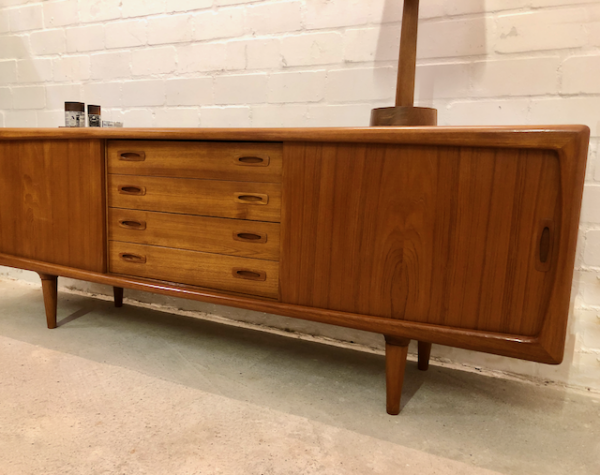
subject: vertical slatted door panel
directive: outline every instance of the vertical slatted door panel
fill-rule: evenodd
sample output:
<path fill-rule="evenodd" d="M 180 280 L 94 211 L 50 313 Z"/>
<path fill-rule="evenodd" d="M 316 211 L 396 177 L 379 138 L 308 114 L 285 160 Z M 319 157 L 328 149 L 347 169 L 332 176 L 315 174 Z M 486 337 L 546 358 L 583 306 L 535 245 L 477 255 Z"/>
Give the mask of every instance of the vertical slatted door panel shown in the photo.
<path fill-rule="evenodd" d="M 12 141 L 0 142 L 0 187 L 11 192 L 2 193 L 0 204 L 0 252 L 8 254 L 76 268 L 101 272 L 105 270 L 105 236 L 103 144 L 100 140 L 69 141 L 65 140 L 41 140 L 37 141 Z"/>
<path fill-rule="evenodd" d="M 434 231 L 440 242 L 433 251 L 435 256 L 433 295 L 437 297 L 427 319 L 421 321 L 465 328 L 528 335 L 534 335 L 539 332 L 554 277 L 555 268 L 540 272 L 537 267 L 539 232 L 542 223 L 552 220 L 558 228 L 558 193 L 559 189 L 558 160 L 553 152 L 513 150 L 470 149 L 462 149 L 454 163 L 456 177 L 451 190 L 443 199 L 448 199 L 451 219 Z M 440 315 L 440 321 L 432 319 L 432 315 Z M 407 312 L 406 318 L 411 319 L 412 312 Z M 438 210 L 445 209 L 441 202 Z"/>
<path fill-rule="evenodd" d="M 284 179 L 284 234 L 282 258 L 282 298 L 284 302 L 462 328 L 535 336 L 540 330 L 556 271 L 552 266 L 538 263 L 541 234 L 547 223 L 557 237 L 559 226 L 559 169 L 556 154 L 549 151 L 456 147 L 317 144 L 288 144 L 286 148 Z M 550 262 L 558 246 L 552 242 Z"/>

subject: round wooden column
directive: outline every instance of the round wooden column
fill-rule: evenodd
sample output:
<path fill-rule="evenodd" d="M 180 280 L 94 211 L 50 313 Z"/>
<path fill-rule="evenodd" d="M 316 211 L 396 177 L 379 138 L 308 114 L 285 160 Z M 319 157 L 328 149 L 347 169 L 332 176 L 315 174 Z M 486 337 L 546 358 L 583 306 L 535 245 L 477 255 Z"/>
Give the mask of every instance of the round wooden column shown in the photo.
<path fill-rule="evenodd" d="M 370 126 L 430 126 L 437 125 L 437 110 L 432 108 L 414 107 L 414 95 L 416 60 L 418 24 L 419 0 L 404 0 L 398 70 L 398 74 L 396 94 L 396 102 L 394 107 L 372 109 Z"/>

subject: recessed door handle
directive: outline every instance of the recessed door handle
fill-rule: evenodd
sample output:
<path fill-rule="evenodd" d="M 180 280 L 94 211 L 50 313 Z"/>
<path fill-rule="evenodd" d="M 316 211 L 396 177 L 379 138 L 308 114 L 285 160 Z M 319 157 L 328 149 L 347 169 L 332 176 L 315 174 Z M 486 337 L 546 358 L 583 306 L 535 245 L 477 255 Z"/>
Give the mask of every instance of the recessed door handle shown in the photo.
<path fill-rule="evenodd" d="M 551 269 L 554 237 L 554 222 L 551 220 L 542 220 L 540 223 L 537 234 L 537 241 L 535 261 L 535 265 L 536 269 L 543 272 L 547 272 Z"/>

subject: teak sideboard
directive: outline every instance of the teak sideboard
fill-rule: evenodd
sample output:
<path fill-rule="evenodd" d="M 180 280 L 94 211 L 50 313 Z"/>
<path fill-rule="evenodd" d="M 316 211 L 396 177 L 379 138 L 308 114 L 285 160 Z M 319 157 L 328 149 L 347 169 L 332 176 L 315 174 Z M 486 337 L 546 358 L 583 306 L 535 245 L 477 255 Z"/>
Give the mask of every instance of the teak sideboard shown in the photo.
<path fill-rule="evenodd" d="M 116 304 L 121 305 L 124 287 L 344 326 L 384 334 L 386 341 L 387 410 L 397 415 L 409 339 L 419 340 L 420 366 L 426 368 L 431 344 L 441 344 L 550 364 L 562 362 L 589 134 L 586 126 L 465 128 L 433 127 L 395 128 L 230 129 L 0 129 L 0 264 L 38 272 L 41 277 L 48 327 L 56 327 L 58 275 L 114 286 Z"/>

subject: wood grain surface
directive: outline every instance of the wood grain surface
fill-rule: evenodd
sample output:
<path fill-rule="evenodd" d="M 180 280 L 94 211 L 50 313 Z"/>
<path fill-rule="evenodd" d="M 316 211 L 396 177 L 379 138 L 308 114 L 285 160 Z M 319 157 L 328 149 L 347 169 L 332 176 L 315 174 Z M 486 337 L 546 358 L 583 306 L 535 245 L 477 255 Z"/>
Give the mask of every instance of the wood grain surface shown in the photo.
<path fill-rule="evenodd" d="M 303 142 L 417 144 L 516 148 L 532 148 L 561 149 L 580 137 L 589 136 L 589 128 L 583 125 L 531 125 L 526 126 L 416 127 L 398 128 L 394 127 L 292 128 L 125 128 L 0 128 L 0 141 L 17 139 L 24 140 L 54 139 L 61 140 L 96 139 L 163 140 L 191 140 L 241 142 L 272 141 L 279 142 Z"/>
<path fill-rule="evenodd" d="M 559 163 L 556 152 L 545 151 L 458 147 L 360 145 L 286 145 L 284 245 L 282 256 L 282 301 L 289 303 L 467 329 L 533 336 L 540 332 L 554 281 L 557 246 L 552 246 L 546 271 L 538 271 L 541 235 L 546 223 L 553 222 L 552 243 L 560 229 L 560 180 Z"/>
<path fill-rule="evenodd" d="M 108 173 L 210 179 L 221 180 L 267 182 L 276 183 L 281 182 L 282 156 L 282 143 L 238 143 L 177 141 L 108 141 Z"/>
<path fill-rule="evenodd" d="M 105 219 L 104 184 L 104 146 L 102 140 L 76 140 L 70 141 L 54 140 L 22 141 L 0 141 L 0 252 L 25 257 L 76 268 L 101 272 L 106 269 Z"/>
<path fill-rule="evenodd" d="M 258 183 L 158 177 L 110 174 L 108 178 L 109 192 L 108 200 L 111 207 L 152 211 L 254 220 L 276 222 L 280 222 L 281 198 L 281 185 L 274 183 Z M 250 201 L 241 203 L 238 196 L 239 193 L 251 195 L 259 194 L 268 196 L 268 203 Z M 119 191 L 120 187 L 143 189 L 143 194 L 125 194 Z"/>
<path fill-rule="evenodd" d="M 204 287 L 277 299 L 279 295 L 279 267 L 278 262 L 205 253 L 161 247 L 117 242 L 109 242 L 109 264 L 110 272 Z M 254 278 L 252 274 L 258 274 L 259 281 Z"/>
<path fill-rule="evenodd" d="M 169 247 L 242 257 L 246 257 L 278 261 L 280 246 L 280 225 L 275 223 L 174 214 L 110 208 L 108 229 L 109 233 L 109 240 Z"/>

